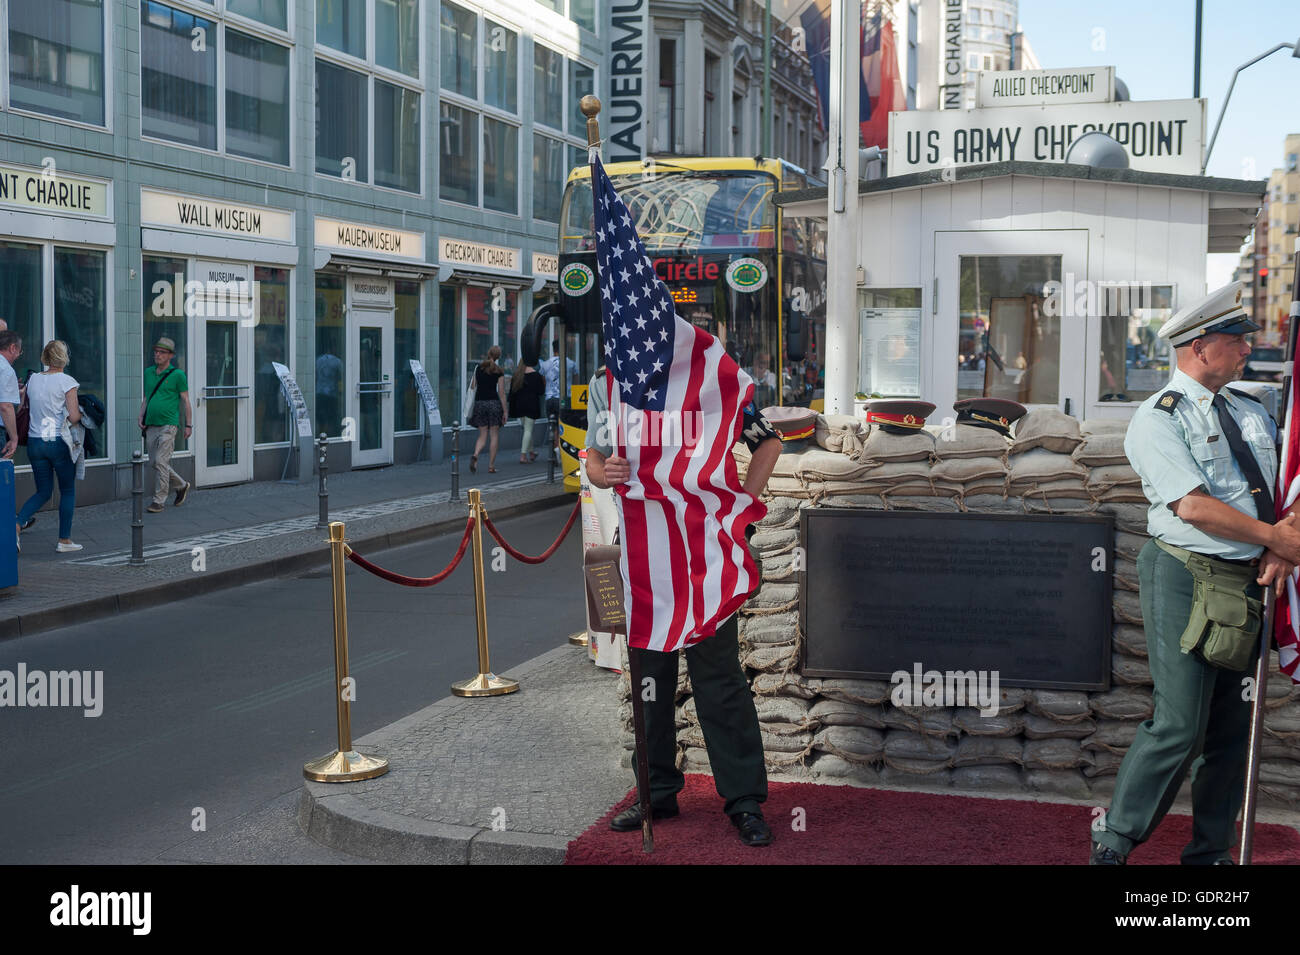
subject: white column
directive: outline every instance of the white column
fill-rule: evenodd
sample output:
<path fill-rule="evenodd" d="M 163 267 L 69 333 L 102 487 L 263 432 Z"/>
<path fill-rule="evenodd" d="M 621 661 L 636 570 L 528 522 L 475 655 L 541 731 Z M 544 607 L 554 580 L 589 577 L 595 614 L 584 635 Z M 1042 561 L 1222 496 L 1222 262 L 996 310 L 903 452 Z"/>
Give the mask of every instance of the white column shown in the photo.
<path fill-rule="evenodd" d="M 858 204 L 859 93 L 860 51 L 857 2 L 832 0 L 828 171 L 827 302 L 825 413 L 852 413 L 857 360 L 857 326 L 856 271 L 858 263 Z"/>
<path fill-rule="evenodd" d="M 702 155 L 704 151 L 703 125 L 704 121 L 704 43 L 702 19 L 694 18 L 684 21 L 684 60 L 681 99 L 684 109 L 683 124 L 682 153 L 689 155 Z"/>

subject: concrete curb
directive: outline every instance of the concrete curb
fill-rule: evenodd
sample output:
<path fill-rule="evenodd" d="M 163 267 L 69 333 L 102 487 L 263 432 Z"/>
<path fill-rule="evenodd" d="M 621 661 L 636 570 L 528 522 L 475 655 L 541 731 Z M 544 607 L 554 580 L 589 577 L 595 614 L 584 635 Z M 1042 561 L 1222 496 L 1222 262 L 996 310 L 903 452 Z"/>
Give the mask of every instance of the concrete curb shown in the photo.
<path fill-rule="evenodd" d="M 104 596 L 98 596 L 13 616 L 0 622 L 0 639 L 26 636 L 74 624 L 163 605 L 177 600 L 280 577 L 292 576 L 329 564 L 329 548 L 317 546 L 309 550 L 253 561 L 236 567 L 212 570 L 201 575 L 193 575 Z M 463 528 L 465 517 L 457 517 L 350 540 L 356 550 L 383 550 L 412 544 Z M 559 490 L 532 500 L 494 508 L 491 513 L 495 521 L 539 511 L 573 499 L 573 494 Z"/>
<path fill-rule="evenodd" d="M 500 831 L 471 826 L 443 823 L 371 808 L 346 791 L 346 785 L 305 781 L 298 805 L 298 824 L 311 839 L 325 846 L 365 858 L 392 864 L 509 865 L 562 865 L 570 838 L 553 834 L 506 830 Z M 371 754 L 384 755 L 389 740 L 406 732 L 412 725 L 438 718 L 442 711 L 461 702 L 457 697 L 446 697 L 414 713 L 354 741 L 357 748 Z M 574 648 L 562 645 L 501 674 L 524 682 L 532 672 L 558 656 L 572 656 Z M 400 768 L 389 773 L 402 773 Z"/>

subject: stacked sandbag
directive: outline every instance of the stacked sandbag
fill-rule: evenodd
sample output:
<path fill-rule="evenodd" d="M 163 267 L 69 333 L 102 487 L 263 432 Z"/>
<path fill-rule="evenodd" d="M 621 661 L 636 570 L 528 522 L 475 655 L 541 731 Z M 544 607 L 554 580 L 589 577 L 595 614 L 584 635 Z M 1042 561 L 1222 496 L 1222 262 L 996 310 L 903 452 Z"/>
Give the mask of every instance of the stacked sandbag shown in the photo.
<path fill-rule="evenodd" d="M 1110 793 L 1119 766 L 1153 705 L 1137 568 L 1138 556 L 1147 542 L 1147 502 L 1122 450 L 1126 421 L 1078 422 L 1049 409 L 1034 409 L 1017 422 L 1010 440 L 991 430 L 959 425 L 900 436 L 860 424 L 850 416 L 821 416 L 815 449 L 782 455 L 764 497 L 769 510 L 750 542 L 763 559 L 763 585 L 739 613 L 740 657 L 755 696 L 766 760 L 773 777 L 925 790 L 956 787 L 966 791 L 1090 799 L 1100 804 Z M 799 572 L 795 568 L 801 510 L 824 506 L 987 513 L 1092 513 L 1111 516 L 1116 524 L 1112 553 L 1113 601 L 1109 690 L 1090 692 L 1001 687 L 998 712 L 987 717 L 974 708 L 894 706 L 887 681 L 803 677 L 800 673 Z M 1277 669 L 1275 653 L 1265 689 L 1260 793 L 1265 805 L 1300 805 L 1300 695 Z M 681 675 L 678 687 L 680 764 L 689 771 L 710 771 L 688 681 Z M 625 747 L 631 748 L 630 706 L 623 709 Z M 742 444 L 736 448 L 737 465 L 746 466 L 750 456 Z"/>

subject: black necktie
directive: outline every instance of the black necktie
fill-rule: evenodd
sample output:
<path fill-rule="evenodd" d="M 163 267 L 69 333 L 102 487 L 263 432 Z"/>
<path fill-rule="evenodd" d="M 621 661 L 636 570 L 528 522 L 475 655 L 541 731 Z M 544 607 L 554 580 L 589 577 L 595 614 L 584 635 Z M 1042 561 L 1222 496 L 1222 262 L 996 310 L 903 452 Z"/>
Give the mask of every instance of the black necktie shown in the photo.
<path fill-rule="evenodd" d="M 1251 491 L 1259 519 L 1269 524 L 1275 523 L 1275 512 L 1272 494 L 1253 453 L 1244 441 L 1241 430 L 1232 416 L 1222 395 L 1217 393 L 1213 400 L 1213 406 L 1235 462 L 1246 479 Z"/>

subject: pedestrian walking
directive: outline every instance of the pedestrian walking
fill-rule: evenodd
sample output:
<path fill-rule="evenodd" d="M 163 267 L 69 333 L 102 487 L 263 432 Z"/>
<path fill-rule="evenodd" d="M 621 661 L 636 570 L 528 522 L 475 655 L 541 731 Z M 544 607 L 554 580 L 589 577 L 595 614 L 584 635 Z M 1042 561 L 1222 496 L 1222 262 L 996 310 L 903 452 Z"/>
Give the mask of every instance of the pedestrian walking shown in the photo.
<path fill-rule="evenodd" d="M 1140 595 L 1155 702 L 1153 717 L 1142 723 L 1119 769 L 1109 810 L 1092 837 L 1090 864 L 1124 865 L 1130 852 L 1149 838 L 1171 805 L 1188 771 L 1192 772 L 1192 836 L 1180 860 L 1191 865 L 1232 864 L 1230 851 L 1243 798 L 1251 706 L 1242 681 L 1253 665 L 1260 641 L 1263 586 L 1281 587 L 1300 559 L 1300 528 L 1293 513 L 1276 523 L 1272 491 L 1277 476 L 1276 426 L 1262 404 L 1227 384 L 1239 378 L 1252 348 L 1244 336 L 1259 329 L 1242 308 L 1242 283 L 1232 283 L 1177 313 L 1158 332 L 1176 349 L 1177 367 L 1164 391 L 1146 399 L 1132 417 L 1124 448 L 1150 502 L 1147 543 L 1138 556 Z"/>
<path fill-rule="evenodd" d="M 163 510 L 169 489 L 176 488 L 174 507 L 184 504 L 191 487 L 170 465 L 177 435 L 184 421 L 184 438 L 192 436 L 192 412 L 188 397 L 188 384 L 184 371 L 174 365 L 175 345 L 172 339 L 163 336 L 156 343 L 153 350 L 154 365 L 146 368 L 144 375 L 144 397 L 138 416 L 138 422 L 145 439 L 147 455 L 155 470 L 153 499 L 146 510 L 153 514 Z"/>
<path fill-rule="evenodd" d="M 21 396 L 17 374 L 13 368 L 13 363 L 22 355 L 22 339 L 17 333 L 6 330 L 0 330 L 0 433 L 3 437 L 3 445 L 0 449 L 0 458 L 11 459 L 16 451 L 19 437 L 16 421 L 16 413 L 21 400 Z"/>
<path fill-rule="evenodd" d="M 504 371 L 497 362 L 503 351 L 495 344 L 476 368 L 474 377 L 475 397 L 468 424 L 478 429 L 475 449 L 470 462 L 470 472 L 476 472 L 478 458 L 485 444 L 489 445 L 489 473 L 496 473 L 495 462 L 498 450 L 500 429 L 509 419 L 505 389 Z"/>
<path fill-rule="evenodd" d="M 75 482 L 77 474 L 77 459 L 82 453 L 82 439 L 73 436 L 72 426 L 80 426 L 81 413 L 78 403 L 78 381 L 64 372 L 70 357 L 66 343 L 54 339 L 46 345 L 40 356 L 45 371 L 31 375 L 27 383 L 27 393 L 30 410 L 30 422 L 27 447 L 36 489 L 23 505 L 17 517 L 19 532 L 51 497 L 56 476 L 59 489 L 59 533 L 56 550 L 61 553 L 79 551 L 83 546 L 73 542 L 70 537 L 75 505 Z"/>
<path fill-rule="evenodd" d="M 520 463 L 530 463 L 536 460 L 539 454 L 533 449 L 533 432 L 535 421 L 541 417 L 546 384 L 544 377 L 535 367 L 524 364 L 521 360 L 512 377 L 509 392 L 508 406 L 510 413 L 521 420 L 523 431 L 520 453 Z"/>

